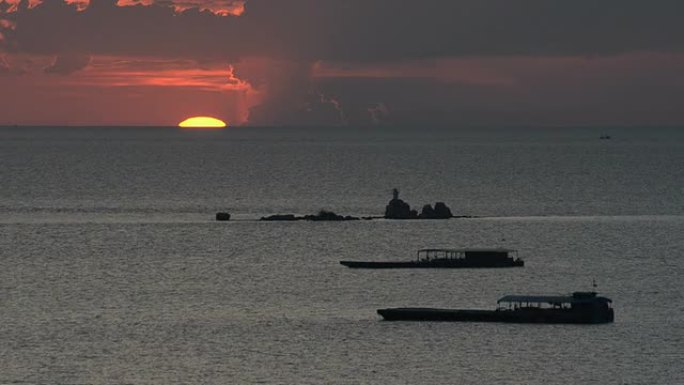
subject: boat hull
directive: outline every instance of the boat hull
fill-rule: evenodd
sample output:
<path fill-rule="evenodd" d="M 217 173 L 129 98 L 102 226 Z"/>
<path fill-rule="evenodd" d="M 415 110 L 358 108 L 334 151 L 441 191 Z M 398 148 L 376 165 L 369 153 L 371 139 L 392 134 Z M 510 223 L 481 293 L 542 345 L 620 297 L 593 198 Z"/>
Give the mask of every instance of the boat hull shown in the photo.
<path fill-rule="evenodd" d="M 423 308 L 389 308 L 376 311 L 387 321 L 431 321 L 454 322 L 493 322 L 516 323 L 555 323 L 586 324 L 609 323 L 615 321 L 612 309 L 600 312 L 581 312 L 569 310 L 555 309 L 500 310 L 470 310 Z"/>
<path fill-rule="evenodd" d="M 496 268 L 519 267 L 523 267 L 525 263 L 521 260 L 499 261 L 471 261 L 464 259 L 454 259 L 450 260 L 423 261 L 389 262 L 375 262 L 353 261 L 340 261 L 341 264 L 350 268 L 381 269 L 414 268 Z"/>

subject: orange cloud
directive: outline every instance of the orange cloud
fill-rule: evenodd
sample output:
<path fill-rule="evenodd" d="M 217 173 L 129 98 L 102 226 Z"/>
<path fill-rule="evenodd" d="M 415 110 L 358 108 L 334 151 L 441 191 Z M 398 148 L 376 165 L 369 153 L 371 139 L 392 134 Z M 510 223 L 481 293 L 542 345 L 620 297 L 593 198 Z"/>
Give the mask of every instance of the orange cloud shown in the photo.
<path fill-rule="evenodd" d="M 138 5 L 147 6 L 154 4 L 154 0 L 118 0 L 117 2 L 117 6 L 134 6 Z"/>
<path fill-rule="evenodd" d="M 245 0 L 216 0 L 212 1 L 194 0 L 186 0 L 184 1 L 173 1 L 173 6 L 176 12 L 181 12 L 195 8 L 201 11 L 209 11 L 220 16 L 241 16 L 245 11 Z"/>
<path fill-rule="evenodd" d="M 231 119 L 231 123 L 240 124 L 247 121 L 250 108 L 259 103 L 262 94 L 248 82 L 238 77 L 232 65 L 220 64 L 201 65 L 192 60 L 168 60 L 149 58 L 94 57 L 87 69 L 64 80 L 71 86 L 77 86 L 113 88 L 185 90 L 189 93 L 204 92 L 213 93 L 217 95 L 230 95 L 234 115 Z"/>
<path fill-rule="evenodd" d="M 12 13 L 18 11 L 19 7 L 23 0 L 0 0 L 0 7 L 5 3 L 7 7 L 5 12 Z M 30 9 L 36 6 L 41 4 L 44 0 L 28 0 L 28 8 Z M 2 13 L 4 9 L 0 8 L 0 13 Z"/>
<path fill-rule="evenodd" d="M 250 108 L 259 102 L 261 93 L 234 71 L 232 65 L 225 63 L 201 63 L 187 59 L 163 59 L 148 57 L 116 56 L 92 56 L 85 67 L 59 68 L 48 70 L 59 65 L 59 56 L 8 53 L 0 55 L 0 89 L 20 90 L 12 94 L 0 92 L 0 123 L 17 121 L 26 124 L 43 124 L 56 121 L 74 124 L 174 124 L 190 115 L 204 115 L 220 117 L 235 125 L 247 122 Z M 74 112 L 72 105 L 88 105 L 92 112 L 71 117 L 65 111 Z M 32 115 L 28 112 L 33 105 L 43 105 L 42 114 Z M 58 72 L 63 76 L 49 76 Z"/>
<path fill-rule="evenodd" d="M 239 91 L 249 92 L 253 89 L 249 83 L 237 77 L 231 65 L 214 65 L 207 67 L 201 67 L 195 61 L 187 60 L 171 60 L 103 57 L 93 58 L 88 69 L 69 80 L 70 83 L 80 85 L 116 87 L 184 87 L 207 91 Z"/>
<path fill-rule="evenodd" d="M 171 7 L 178 13 L 193 9 L 210 12 L 218 16 L 241 16 L 245 11 L 245 0 L 171 0 L 167 1 L 145 0 L 117 0 L 116 6 L 150 6 L 154 4 Z M 5 12 L 10 13 L 17 12 L 22 0 L 0 0 L 0 6 L 6 3 L 7 7 Z M 66 4 L 73 5 L 80 11 L 84 11 L 90 6 L 91 0 L 63 0 Z M 28 8 L 30 9 L 42 4 L 45 0 L 28 0 Z M 0 13 L 3 13 L 1 6 Z"/>
<path fill-rule="evenodd" d="M 84 10 L 89 6 L 90 2 L 90 0 L 63 0 L 68 4 L 75 5 L 79 11 L 83 11 Z"/>

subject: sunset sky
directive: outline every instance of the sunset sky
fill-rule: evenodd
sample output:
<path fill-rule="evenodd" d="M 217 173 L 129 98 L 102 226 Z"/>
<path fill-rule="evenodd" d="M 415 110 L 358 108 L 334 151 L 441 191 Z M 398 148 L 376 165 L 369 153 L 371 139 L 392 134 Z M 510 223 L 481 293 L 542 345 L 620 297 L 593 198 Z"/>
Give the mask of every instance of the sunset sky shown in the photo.
<path fill-rule="evenodd" d="M 508 125 L 684 125 L 684 4 L 683 0 L 420 0 L 0 0 L 0 125 L 174 125 L 192 115 L 215 116 L 234 125 L 380 125 L 385 124 Z"/>

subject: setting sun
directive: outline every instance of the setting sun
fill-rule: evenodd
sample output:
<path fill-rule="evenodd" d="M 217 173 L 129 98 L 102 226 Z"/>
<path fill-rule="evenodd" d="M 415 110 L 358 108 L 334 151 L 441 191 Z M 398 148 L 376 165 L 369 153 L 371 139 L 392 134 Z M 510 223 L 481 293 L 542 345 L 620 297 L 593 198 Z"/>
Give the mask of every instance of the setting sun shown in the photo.
<path fill-rule="evenodd" d="M 189 118 L 179 123 L 178 126 L 184 128 L 221 128 L 226 127 L 226 123 L 221 120 L 211 117 L 201 116 Z"/>

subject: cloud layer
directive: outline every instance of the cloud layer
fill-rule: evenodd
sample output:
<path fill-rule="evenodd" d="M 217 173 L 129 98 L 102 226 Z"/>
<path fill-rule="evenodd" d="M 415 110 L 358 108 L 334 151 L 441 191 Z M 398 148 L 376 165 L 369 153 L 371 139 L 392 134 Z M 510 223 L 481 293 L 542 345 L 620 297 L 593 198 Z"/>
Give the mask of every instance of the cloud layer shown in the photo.
<path fill-rule="evenodd" d="M 0 72 L 24 76 L 27 85 L 35 62 L 49 60 L 40 71 L 65 76 L 42 79 L 42 87 L 59 82 L 60 87 L 100 87 L 177 88 L 195 92 L 218 92 L 240 106 L 230 109 L 253 124 L 364 124 L 433 121 L 441 124 L 523 122 L 607 122 L 624 123 L 618 111 L 630 107 L 630 119 L 642 122 L 684 122 L 684 117 L 667 97 L 681 97 L 684 47 L 684 1 L 601 0 L 550 1 L 546 0 L 430 0 L 414 1 L 390 0 L 76 0 L 52 1 L 0 0 L 0 50 L 6 54 Z M 134 72 L 121 62 L 141 64 Z M 182 68 L 168 68 L 169 63 L 185 63 Z M 154 68 L 154 63 L 164 63 L 165 68 Z"/>
<path fill-rule="evenodd" d="M 566 1 L 528 0 L 460 0 L 456 1 L 426 0 L 415 2 L 388 0 L 297 0 L 277 1 L 265 0 L 235 1 L 178 1 L 92 0 L 88 1 L 70 1 L 85 7 L 82 11 L 61 1 L 23 3 L 23 8 L 12 1 L 10 7 L 16 11 L 5 15 L 21 25 L 14 36 L 16 49 L 39 53 L 57 53 L 68 47 L 86 54 L 121 52 L 131 54 L 186 56 L 209 55 L 230 59 L 242 56 L 263 55 L 273 57 L 314 60 L 394 60 L 471 55 L 602 55 L 641 51 L 681 52 L 684 48 L 684 23 L 679 22 L 684 10 L 684 2 L 673 0 L 657 0 L 646 5 L 640 0 Z M 215 14 L 234 14 L 243 16 L 223 18 Z"/>

